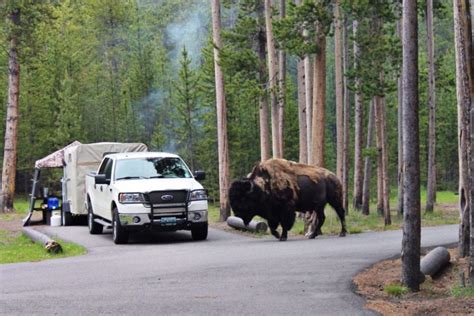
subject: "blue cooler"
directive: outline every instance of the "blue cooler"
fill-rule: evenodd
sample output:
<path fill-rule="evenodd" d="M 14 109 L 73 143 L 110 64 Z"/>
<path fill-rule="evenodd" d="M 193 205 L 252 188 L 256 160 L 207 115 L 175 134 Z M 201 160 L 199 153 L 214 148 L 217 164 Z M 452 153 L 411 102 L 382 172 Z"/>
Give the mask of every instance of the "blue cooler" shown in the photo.
<path fill-rule="evenodd" d="M 59 199 L 56 197 L 48 197 L 47 200 L 47 205 L 49 210 L 54 210 L 59 209 Z"/>

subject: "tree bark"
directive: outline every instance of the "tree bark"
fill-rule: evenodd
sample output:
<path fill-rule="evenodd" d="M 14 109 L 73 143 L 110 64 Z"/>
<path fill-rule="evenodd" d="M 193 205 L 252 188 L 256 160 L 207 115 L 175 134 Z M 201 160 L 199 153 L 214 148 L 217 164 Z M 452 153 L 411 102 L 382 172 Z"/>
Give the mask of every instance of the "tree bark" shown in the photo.
<path fill-rule="evenodd" d="M 365 156 L 364 169 L 363 187 L 362 194 L 362 213 L 365 215 L 369 215 L 370 201 L 370 184 L 372 164 L 370 156 Z M 369 116 L 367 132 L 367 141 L 366 148 L 369 149 L 372 147 L 375 126 L 375 105 L 373 101 L 371 101 L 369 107 Z"/>
<path fill-rule="evenodd" d="M 434 52 L 433 14 L 433 0 L 426 0 L 426 18 L 427 40 L 428 70 L 428 107 L 429 111 L 428 132 L 428 170 L 427 174 L 428 178 L 427 183 L 426 212 L 433 212 L 434 204 L 436 200 L 436 137 L 435 122 L 436 118 L 435 77 Z"/>
<path fill-rule="evenodd" d="M 282 157 L 284 156 L 284 114 L 286 99 L 286 55 L 284 49 L 280 49 L 278 52 L 278 60 L 279 64 L 278 69 L 279 69 L 278 74 L 279 97 L 278 126 L 278 135 L 280 136 L 279 143 L 279 156 Z M 280 0 L 280 4 L 279 17 L 281 19 L 285 18 L 285 0 Z"/>
<path fill-rule="evenodd" d="M 456 83 L 458 111 L 458 143 L 459 165 L 459 203 L 461 220 L 459 230 L 459 256 L 464 257 L 469 254 L 470 246 L 470 222 L 469 181 L 468 177 L 469 119 L 469 110 L 471 105 L 469 77 L 470 65 L 470 55 L 468 42 L 471 35 L 469 20 L 469 0 L 454 0 L 454 21 L 455 41 L 456 63 Z"/>
<path fill-rule="evenodd" d="M 316 36 L 316 42 L 318 50 L 315 58 L 314 67 L 313 103 L 312 136 L 312 155 L 311 153 L 312 164 L 317 166 L 324 167 L 325 165 L 324 158 L 325 136 L 325 109 L 326 87 L 326 37 L 322 32 L 320 26 Z"/>
<path fill-rule="evenodd" d="M 471 144 L 470 157 L 470 208 L 470 250 L 469 273 L 469 282 L 471 286 L 474 286 L 474 210 L 474 191 L 474 82 L 473 78 L 474 74 L 474 70 L 472 68 L 472 55 L 471 57 L 471 102 L 470 125 L 470 134 L 471 132 L 470 140 Z M 472 53 L 472 41 L 470 42 Z"/>
<path fill-rule="evenodd" d="M 384 138 L 385 134 L 384 131 L 385 129 L 383 97 L 379 96 L 375 96 L 374 99 L 375 112 L 376 128 L 376 136 L 377 158 L 377 211 L 380 215 L 384 215 L 384 219 L 387 212 L 386 207 L 385 185 L 386 174 L 384 161 L 385 159 L 386 150 L 384 150 Z"/>
<path fill-rule="evenodd" d="M 20 65 L 18 57 L 18 31 L 16 28 L 19 26 L 21 14 L 20 9 L 15 9 L 11 12 L 9 17 L 13 23 L 14 27 L 9 36 L 10 45 L 8 53 L 9 58 L 8 65 L 8 95 L 6 119 L 4 151 L 3 159 L 1 193 L 0 196 L 0 212 L 9 212 L 14 211 L 15 181 L 16 177 L 17 151 L 18 126 L 19 116 L 20 73 Z"/>
<path fill-rule="evenodd" d="M 388 168 L 389 167 L 388 160 L 388 153 L 389 155 L 388 147 L 387 126 L 385 97 L 381 97 L 381 121 L 382 135 L 382 168 L 383 194 L 383 198 L 384 220 L 385 226 L 391 225 L 391 217 L 389 200 L 390 198 L 390 186 Z"/>
<path fill-rule="evenodd" d="M 305 87 L 305 100 L 306 110 L 307 142 L 307 162 L 309 165 L 312 161 L 312 132 L 313 108 L 313 76 L 314 64 L 311 60 L 311 58 L 308 54 L 304 58 Z"/>
<path fill-rule="evenodd" d="M 403 43 L 402 66 L 403 99 L 402 103 L 403 109 L 403 133 L 404 143 L 403 162 L 405 170 L 404 179 L 404 214 L 402 248 L 401 256 L 402 262 L 402 283 L 406 285 L 411 291 L 419 291 L 419 286 L 421 277 L 420 266 L 420 232 L 421 228 L 420 211 L 420 177 L 419 154 L 419 127 L 418 110 L 419 106 L 418 93 L 418 36 L 417 13 L 417 1 L 403 1 Z"/>
<path fill-rule="evenodd" d="M 268 80 L 268 84 L 270 92 L 271 114 L 272 149 L 273 158 L 281 158 L 280 145 L 281 138 L 279 134 L 279 126 L 278 122 L 279 114 L 279 106 L 278 101 L 277 86 L 276 82 L 278 78 L 276 53 L 272 27 L 272 0 L 265 0 L 265 22 L 266 28 L 267 50 L 267 60 L 269 77 Z"/>
<path fill-rule="evenodd" d="M 397 79 L 397 84 L 398 90 L 397 92 L 398 108 L 397 112 L 398 116 L 398 174 L 398 204 L 397 213 L 400 217 L 403 213 L 403 197 L 404 193 L 403 184 L 403 176 L 404 172 L 403 165 L 403 131 L 402 133 L 403 125 L 403 112 L 402 99 L 403 95 L 402 84 L 402 78 L 401 73 Z M 397 22 L 397 32 L 401 40 L 402 32 L 402 22 L 401 17 Z"/>
<path fill-rule="evenodd" d="M 356 210 L 360 210 L 362 208 L 363 184 L 362 156 L 363 136 L 363 104 L 362 95 L 360 91 L 360 79 L 356 76 L 355 83 L 355 88 L 356 90 L 354 103 L 355 111 L 354 120 L 355 118 L 354 127 L 355 131 L 354 140 L 354 183 L 353 206 Z M 359 45 L 355 39 L 354 41 L 353 49 L 354 55 L 354 68 L 357 70 L 360 51 Z M 356 40 L 358 21 L 353 21 L 353 35 Z M 368 133 L 370 134 L 370 129 Z M 368 144 L 369 148 L 370 144 Z"/>
<path fill-rule="evenodd" d="M 343 66 L 342 43 L 342 30 L 339 0 L 335 0 L 334 9 L 334 38 L 335 78 L 335 88 L 336 110 L 336 175 L 342 182 L 343 172 L 343 133 L 344 135 L 343 126 L 343 105 L 344 100 L 343 79 L 343 72 L 342 68 Z"/>
<path fill-rule="evenodd" d="M 456 82 L 458 110 L 458 143 L 459 165 L 459 184 L 460 212 L 461 220 L 459 234 L 459 252 L 461 257 L 468 256 L 470 245 L 469 234 L 470 227 L 469 220 L 469 198 L 468 194 L 469 190 L 468 176 L 467 172 L 468 166 L 468 154 L 466 151 L 469 145 L 467 137 L 469 118 L 467 112 L 471 102 L 469 94 L 469 64 L 470 60 L 468 46 L 469 35 L 470 29 L 468 25 L 469 21 L 468 17 L 469 13 L 469 4 L 467 0 L 453 1 L 454 5 L 454 18 L 455 38 L 456 60 Z"/>
<path fill-rule="evenodd" d="M 211 0 L 212 14 L 212 22 L 214 49 L 214 64 L 215 72 L 216 94 L 217 127 L 218 139 L 219 188 L 220 210 L 220 221 L 225 221 L 230 214 L 230 206 L 227 193 L 229 185 L 229 154 L 228 149 L 226 107 L 224 88 L 224 80 L 222 71 L 220 65 L 220 51 L 222 47 L 221 37 L 220 2 L 219 0 Z"/>
<path fill-rule="evenodd" d="M 306 116 L 305 93 L 305 85 L 304 64 L 304 60 L 298 60 L 297 65 L 297 76 L 298 98 L 298 108 L 299 130 L 299 162 L 301 163 L 308 164 L 307 136 L 307 120 Z"/>
<path fill-rule="evenodd" d="M 270 141 L 269 118 L 268 98 L 265 89 L 259 97 L 259 116 L 260 138 L 260 146 L 261 160 L 264 161 L 270 159 L 271 155 L 270 150 Z M 257 51 L 259 58 L 259 82 L 262 87 L 266 85 L 267 76 L 266 65 L 266 37 L 264 24 L 260 26 L 258 33 Z M 264 7 L 263 2 L 259 2 L 257 9 L 257 19 L 260 21 L 264 21 Z"/>
<path fill-rule="evenodd" d="M 350 129 L 350 98 L 348 84 L 348 79 L 346 75 L 349 70 L 349 51 L 348 46 L 349 42 L 348 35 L 348 22 L 347 17 L 344 18 L 343 35 L 343 66 L 344 70 L 343 85 L 344 94 L 343 125 L 344 125 L 343 132 L 343 157 L 342 161 L 343 167 L 342 173 L 343 183 L 343 205 L 345 209 L 347 215 L 349 208 L 348 209 L 349 200 L 348 202 L 349 197 L 348 193 L 349 189 L 349 157 L 350 135 L 349 133 Z"/>

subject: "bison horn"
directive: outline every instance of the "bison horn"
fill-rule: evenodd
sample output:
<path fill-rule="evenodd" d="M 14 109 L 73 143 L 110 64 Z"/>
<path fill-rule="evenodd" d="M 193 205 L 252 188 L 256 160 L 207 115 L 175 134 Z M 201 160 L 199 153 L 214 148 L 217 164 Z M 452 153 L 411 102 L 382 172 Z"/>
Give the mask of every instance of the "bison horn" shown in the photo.
<path fill-rule="evenodd" d="M 253 191 L 254 185 L 253 181 L 249 181 L 249 186 L 250 184 L 249 189 L 247 192 L 250 193 Z"/>

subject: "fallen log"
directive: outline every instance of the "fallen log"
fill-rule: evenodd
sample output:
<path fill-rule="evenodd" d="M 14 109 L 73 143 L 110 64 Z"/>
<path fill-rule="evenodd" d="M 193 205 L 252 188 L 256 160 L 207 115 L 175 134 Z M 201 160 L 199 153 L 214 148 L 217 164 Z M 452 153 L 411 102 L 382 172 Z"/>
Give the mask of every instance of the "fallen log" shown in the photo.
<path fill-rule="evenodd" d="M 253 220 L 246 226 L 241 218 L 233 216 L 229 216 L 231 217 L 228 217 L 226 222 L 230 227 L 238 229 L 246 230 L 254 232 L 266 232 L 268 227 L 266 223 L 261 221 L 253 221 Z"/>
<path fill-rule="evenodd" d="M 57 242 L 46 235 L 31 228 L 27 227 L 23 227 L 23 232 L 24 234 L 35 242 L 40 244 L 43 245 L 46 251 L 52 253 L 59 253 L 63 251 L 61 245 Z"/>
<path fill-rule="evenodd" d="M 421 259 L 420 264 L 420 268 L 421 272 L 425 275 L 429 275 L 432 277 L 435 275 L 450 262 L 450 256 L 449 252 L 446 248 L 442 247 L 437 247 L 429 252 L 426 256 Z"/>

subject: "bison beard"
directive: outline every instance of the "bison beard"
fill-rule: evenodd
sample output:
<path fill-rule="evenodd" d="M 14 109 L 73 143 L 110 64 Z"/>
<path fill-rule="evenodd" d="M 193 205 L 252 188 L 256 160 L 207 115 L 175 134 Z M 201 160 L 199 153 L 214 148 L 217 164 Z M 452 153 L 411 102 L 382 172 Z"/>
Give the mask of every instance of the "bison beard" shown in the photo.
<path fill-rule="evenodd" d="M 296 212 L 316 212 L 316 227 L 307 237 L 314 238 L 321 233 L 321 227 L 325 221 L 324 208 L 328 203 L 334 208 L 341 222 L 341 229 L 340 236 L 345 236 L 346 232 L 345 223 L 345 211 L 342 205 L 342 184 L 336 176 L 326 169 L 293 162 L 282 159 L 270 159 L 255 166 L 249 178 L 232 182 L 229 192 L 229 200 L 235 216 L 242 218 L 246 226 L 256 214 L 267 220 L 272 234 L 282 241 L 287 240 L 287 233 L 292 227 L 295 221 Z M 277 229 L 279 224 L 282 228 L 281 237 Z"/>

